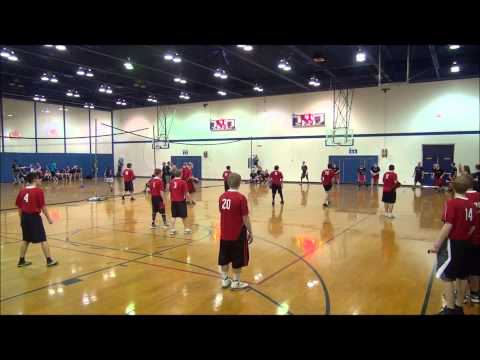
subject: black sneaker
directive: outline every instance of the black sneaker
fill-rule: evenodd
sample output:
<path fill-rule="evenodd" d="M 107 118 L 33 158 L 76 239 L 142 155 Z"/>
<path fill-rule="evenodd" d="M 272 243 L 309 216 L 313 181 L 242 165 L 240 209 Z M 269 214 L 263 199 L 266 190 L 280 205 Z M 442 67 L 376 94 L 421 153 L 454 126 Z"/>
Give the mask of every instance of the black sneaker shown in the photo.
<path fill-rule="evenodd" d="M 438 314 L 439 315 L 456 315 L 457 313 L 456 314 L 456 309 L 451 309 L 445 306 Z M 463 309 L 462 310 L 463 312 Z"/>
<path fill-rule="evenodd" d="M 284 204 L 284 200 L 283 202 L 282 200 L 280 204 L 283 205 Z"/>
<path fill-rule="evenodd" d="M 460 307 L 456 305 L 455 304 L 454 315 L 464 315 L 464 312 L 463 307 Z"/>
<path fill-rule="evenodd" d="M 135 198 L 131 197 L 130 200 L 132 201 L 137 200 Z"/>
<path fill-rule="evenodd" d="M 327 203 L 323 203 L 323 207 L 328 207 L 328 204 Z"/>
<path fill-rule="evenodd" d="M 272 202 L 272 205 L 274 205 L 274 202 Z"/>
<path fill-rule="evenodd" d="M 52 260 L 48 262 L 47 263 L 47 267 L 52 267 L 58 265 L 58 262 L 56 260 Z"/>
<path fill-rule="evenodd" d="M 32 264 L 32 262 L 28 261 L 24 261 L 20 262 L 19 260 L 19 264 L 18 262 L 17 267 L 24 267 L 28 266 Z"/>
<path fill-rule="evenodd" d="M 122 196 L 122 200 L 125 200 L 125 198 L 126 197 Z"/>

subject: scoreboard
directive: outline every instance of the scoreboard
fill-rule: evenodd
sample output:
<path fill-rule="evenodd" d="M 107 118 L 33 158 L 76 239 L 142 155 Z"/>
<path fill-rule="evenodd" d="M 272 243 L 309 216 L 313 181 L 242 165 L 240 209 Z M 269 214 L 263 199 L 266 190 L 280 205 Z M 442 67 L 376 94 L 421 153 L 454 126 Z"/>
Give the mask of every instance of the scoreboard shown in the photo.
<path fill-rule="evenodd" d="M 218 119 L 214 120 L 210 120 L 210 130 L 213 131 L 234 131 L 235 129 L 235 120 L 233 119 Z"/>
<path fill-rule="evenodd" d="M 308 113 L 306 114 L 293 114 L 292 117 L 292 126 L 295 128 L 318 127 L 324 127 L 325 125 L 325 113 Z"/>

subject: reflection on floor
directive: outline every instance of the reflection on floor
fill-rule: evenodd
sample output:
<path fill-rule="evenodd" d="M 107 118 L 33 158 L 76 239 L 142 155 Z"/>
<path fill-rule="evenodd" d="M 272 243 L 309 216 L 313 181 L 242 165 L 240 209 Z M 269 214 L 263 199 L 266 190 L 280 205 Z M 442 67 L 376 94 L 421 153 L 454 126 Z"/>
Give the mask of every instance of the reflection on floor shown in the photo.
<path fill-rule="evenodd" d="M 331 208 L 323 209 L 324 191 L 320 185 L 285 184 L 285 205 L 272 207 L 269 189 L 265 186 L 243 185 L 240 190 L 248 197 L 255 237 L 251 249 L 251 262 L 244 272 L 244 279 L 252 285 L 248 291 L 238 293 L 221 289 L 217 263 L 219 236 L 218 198 L 223 190 L 223 182 L 203 182 L 194 197 L 198 204 L 189 207 L 188 223 L 194 232 L 186 237 L 181 230 L 176 237 L 170 237 L 164 229 L 149 229 L 151 208 L 148 195 L 138 194 L 135 202 L 114 197 L 99 203 L 80 202 L 49 206 L 56 220 L 53 225 L 45 224 L 52 252 L 61 265 L 47 269 L 38 246 L 32 246 L 28 256 L 34 265 L 20 270 L 16 266 L 21 235 L 17 211 L 0 212 L 1 236 L 1 314 L 375 314 L 432 314 L 439 311 L 441 304 L 441 283 L 435 279 L 431 282 L 435 258 L 426 252 L 442 225 L 440 218 L 443 203 L 448 195 L 435 193 L 431 190 L 399 188 L 394 220 L 386 219 L 382 216 L 381 190 L 342 185 L 333 188 Z M 95 192 L 93 185 L 88 183 L 81 189 L 79 184 L 49 186 L 46 191 L 47 202 L 51 203 L 84 199 Z M 18 189 L 6 184 L 1 185 L 2 208 L 11 207 Z M 479 306 L 467 305 L 465 312 L 479 315 Z M 97 192 L 109 193 L 107 184 L 97 184 Z M 143 190 L 145 179 L 137 179 L 135 186 L 138 191 Z M 120 192 L 120 182 L 115 187 L 115 195 Z"/>

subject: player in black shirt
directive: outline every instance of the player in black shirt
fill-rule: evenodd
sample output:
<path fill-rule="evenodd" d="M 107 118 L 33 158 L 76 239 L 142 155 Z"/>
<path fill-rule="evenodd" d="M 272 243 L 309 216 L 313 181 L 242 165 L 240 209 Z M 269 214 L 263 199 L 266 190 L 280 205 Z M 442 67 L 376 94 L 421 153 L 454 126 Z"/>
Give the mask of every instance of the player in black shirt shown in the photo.
<path fill-rule="evenodd" d="M 414 181 L 413 188 L 411 189 L 415 189 L 416 187 L 417 182 L 419 182 L 421 187 L 423 184 L 423 180 L 424 172 L 423 167 L 421 162 L 418 162 L 417 166 L 415 167 L 413 177 L 414 175 Z"/>
<path fill-rule="evenodd" d="M 340 174 L 340 170 L 335 163 L 334 165 L 333 163 L 333 168 L 335 175 L 333 179 L 333 183 L 335 184 L 339 184 Z"/>
<path fill-rule="evenodd" d="M 443 185 L 443 180 L 444 170 L 440 168 L 439 164 L 434 164 L 432 172 L 433 172 L 434 184 L 434 185 L 437 189 L 437 191 L 442 191 Z"/>
<path fill-rule="evenodd" d="M 301 183 L 303 182 L 303 178 L 305 178 L 306 176 L 307 182 L 308 183 L 309 183 L 308 172 L 308 168 L 304 160 L 301 167 L 302 174 L 301 172 Z"/>

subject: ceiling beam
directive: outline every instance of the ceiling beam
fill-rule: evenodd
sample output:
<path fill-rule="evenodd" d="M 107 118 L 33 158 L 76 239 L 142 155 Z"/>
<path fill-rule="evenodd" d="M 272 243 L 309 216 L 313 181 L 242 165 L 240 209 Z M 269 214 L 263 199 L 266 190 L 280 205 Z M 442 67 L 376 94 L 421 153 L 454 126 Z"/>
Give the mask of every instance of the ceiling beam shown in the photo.
<path fill-rule="evenodd" d="M 335 79 L 336 75 L 328 69 L 321 65 L 314 62 L 312 58 L 307 54 L 296 46 L 292 45 L 288 45 L 287 48 L 288 48 L 304 59 L 308 61 L 309 61 L 309 63 L 314 65 L 320 68 L 320 70 L 324 72 L 328 75 L 333 79 Z"/>
<path fill-rule="evenodd" d="M 311 89 L 303 84 L 296 81 L 276 71 L 274 71 L 267 67 L 258 63 L 255 61 L 245 56 L 241 55 L 237 52 L 226 48 L 222 46 L 219 46 L 221 49 L 238 58 L 243 61 L 255 66 L 265 71 L 291 83 L 296 85 L 304 90 L 311 90 Z"/>
<path fill-rule="evenodd" d="M 193 61 L 181 55 L 182 61 L 184 62 L 208 71 L 213 73 L 216 69 L 209 67 L 199 63 Z M 233 75 L 229 74 L 228 73 L 229 79 L 235 80 L 251 87 L 255 86 L 255 84 L 244 80 Z M 148 45 L 143 45 L 147 48 L 152 49 L 158 52 L 160 51 L 157 47 Z"/>
<path fill-rule="evenodd" d="M 430 53 L 435 71 L 437 79 L 441 79 L 440 78 L 439 67 L 440 69 L 437 53 L 434 45 L 428 45 Z"/>
<path fill-rule="evenodd" d="M 91 49 L 85 46 L 72 46 L 79 49 L 115 60 L 119 61 L 123 63 L 126 60 L 106 53 Z M 169 76 L 173 78 L 177 76 L 178 74 L 171 73 L 166 71 L 162 70 L 143 64 L 134 61 L 134 65 L 142 68 Z M 187 78 L 182 76 L 184 78 L 189 82 L 193 84 L 197 84 L 217 90 L 220 87 L 212 85 Z M 239 96 L 242 96 L 242 94 L 229 90 L 229 93 Z M 195 93 L 188 91 L 191 94 L 196 95 L 200 95 Z M 181 90 L 181 89 L 177 91 L 186 91 L 188 90 Z"/>

